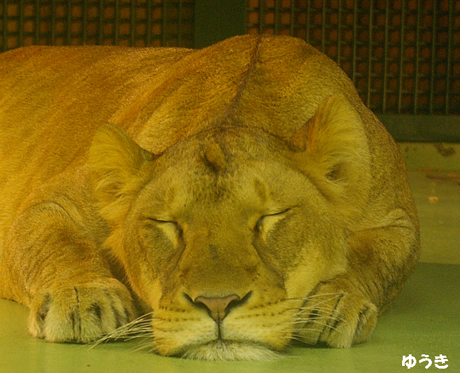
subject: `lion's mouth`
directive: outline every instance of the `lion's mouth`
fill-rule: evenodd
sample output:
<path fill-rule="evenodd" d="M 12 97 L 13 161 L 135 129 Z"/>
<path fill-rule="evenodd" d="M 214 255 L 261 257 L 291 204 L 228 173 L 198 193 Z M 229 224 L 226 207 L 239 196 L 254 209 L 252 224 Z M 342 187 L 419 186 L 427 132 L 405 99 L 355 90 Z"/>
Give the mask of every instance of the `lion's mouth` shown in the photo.
<path fill-rule="evenodd" d="M 243 360 L 264 361 L 273 359 L 279 356 L 277 353 L 267 347 L 257 343 L 236 341 L 218 339 L 207 343 L 188 346 L 182 348 L 180 353 L 174 355 L 184 358 L 200 360 L 212 360 L 216 361 L 233 360 Z"/>

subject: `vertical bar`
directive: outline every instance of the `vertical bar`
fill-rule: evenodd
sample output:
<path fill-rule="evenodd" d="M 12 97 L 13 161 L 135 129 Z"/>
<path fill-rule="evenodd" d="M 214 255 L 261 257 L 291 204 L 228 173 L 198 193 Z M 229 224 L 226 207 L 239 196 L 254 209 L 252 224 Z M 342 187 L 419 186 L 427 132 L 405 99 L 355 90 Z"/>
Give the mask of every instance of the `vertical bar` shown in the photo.
<path fill-rule="evenodd" d="M 51 45 L 56 45 L 56 1 L 54 0 L 52 0 L 51 5 Z"/>
<path fill-rule="evenodd" d="M 384 40 L 384 63 L 383 72 L 384 70 L 383 80 L 382 109 L 382 113 L 386 113 L 387 107 L 387 98 L 388 66 L 388 55 L 389 33 L 389 27 L 390 9 L 390 5 L 387 0 L 385 10 L 385 24 L 384 35 L 385 33 Z"/>
<path fill-rule="evenodd" d="M 131 47 L 135 45 L 135 36 L 136 32 L 135 28 L 137 19 L 137 5 L 136 7 L 137 2 L 135 1 L 131 1 L 130 4 L 130 40 L 129 44 Z"/>
<path fill-rule="evenodd" d="M 161 46 L 164 47 L 166 46 L 166 23 L 168 18 L 167 13 L 167 5 L 168 1 L 167 0 L 163 0 L 163 8 L 161 14 Z"/>
<path fill-rule="evenodd" d="M 83 3 L 83 8 L 82 10 L 83 18 L 82 37 L 84 46 L 87 42 L 87 26 L 88 12 L 87 1 L 89 0 L 84 0 Z M 40 0 L 36 0 L 38 1 Z"/>
<path fill-rule="evenodd" d="M 445 105 L 444 114 L 447 115 L 450 113 L 450 108 L 449 106 L 450 100 L 451 80 L 452 62 L 453 36 L 454 14 L 454 1 L 449 1 L 448 30 L 448 37 L 447 56 L 446 79 L 446 90 Z"/>
<path fill-rule="evenodd" d="M 35 22 L 34 27 L 35 29 L 34 44 L 38 45 L 39 44 L 40 36 L 40 0 L 35 0 Z"/>
<path fill-rule="evenodd" d="M 23 38 L 24 22 L 24 0 L 20 0 L 19 13 L 18 32 L 18 39 L 19 47 L 22 47 L 24 42 Z"/>
<path fill-rule="evenodd" d="M 342 0 L 339 0 L 338 5 L 338 20 L 337 33 L 338 31 L 337 38 L 337 62 L 340 66 L 341 58 L 341 49 L 342 23 Z"/>
<path fill-rule="evenodd" d="M 295 21 L 294 23 L 295 15 L 295 0 L 291 0 L 290 13 L 290 35 L 293 36 L 294 36 L 294 27 Z"/>
<path fill-rule="evenodd" d="M 232 36 L 246 34 L 246 20 L 247 16 L 246 5 L 246 0 L 195 0 L 195 14 L 194 37 L 194 46 L 197 48 L 208 46 Z"/>
<path fill-rule="evenodd" d="M 398 95 L 398 113 L 402 113 L 402 103 L 403 77 L 404 51 L 404 47 L 405 37 L 404 39 L 405 32 L 406 0 L 402 0 L 401 7 L 401 16 L 400 39 L 400 51 L 399 72 Z"/>
<path fill-rule="evenodd" d="M 66 29 L 66 45 L 70 45 L 71 43 L 71 34 L 72 14 L 72 0 L 68 0 L 67 5 L 67 19 L 66 24 L 67 22 Z"/>
<path fill-rule="evenodd" d="M 370 0 L 369 5 L 369 27 L 368 54 L 368 70 L 367 99 L 367 106 L 370 107 L 371 100 L 372 78 L 372 58 L 373 30 L 373 21 L 374 9 L 373 0 Z"/>
<path fill-rule="evenodd" d="M 151 1 L 147 1 L 147 7 L 146 12 L 147 10 L 146 30 L 146 35 L 145 44 L 147 47 L 151 45 L 152 34 L 151 30 L 152 26 L 152 3 Z"/>
<path fill-rule="evenodd" d="M 3 22 L 2 37 L 3 43 L 2 48 L 2 52 L 6 51 L 8 48 L 7 26 L 7 18 L 8 10 L 7 5 L 8 7 L 7 0 L 3 0 Z"/>
<path fill-rule="evenodd" d="M 353 35 L 352 56 L 352 67 L 351 78 L 354 84 L 356 84 L 356 68 L 357 62 L 356 64 L 357 40 L 357 27 L 358 11 L 357 9 L 358 5 L 358 1 L 354 1 L 353 20 Z"/>
<path fill-rule="evenodd" d="M 279 0 L 275 0 L 274 18 L 274 34 L 277 35 L 279 34 Z"/>
<path fill-rule="evenodd" d="M 99 5 L 99 13 L 98 32 L 98 45 L 102 45 L 103 43 L 103 34 L 104 18 L 103 20 L 104 5 L 105 1 L 104 0 L 100 0 Z"/>
<path fill-rule="evenodd" d="M 265 3 L 264 0 L 259 0 L 259 34 L 265 33 L 264 32 L 265 14 L 264 7 Z"/>
<path fill-rule="evenodd" d="M 418 96 L 419 78 L 420 80 L 419 73 L 420 65 L 419 61 L 420 57 L 420 44 L 421 22 L 422 10 L 419 8 L 417 8 L 416 34 L 415 46 L 416 50 L 415 56 L 414 67 L 415 71 L 414 72 L 415 78 L 413 94 L 414 97 L 413 112 L 414 115 L 418 113 Z"/>
<path fill-rule="evenodd" d="M 321 50 L 324 54 L 325 52 L 325 41 L 326 43 L 325 37 L 326 19 L 326 1 L 323 1 L 322 4 L 322 17 L 321 36 Z"/>
<path fill-rule="evenodd" d="M 180 47 L 182 43 L 182 0 L 179 0 L 178 9 L 178 45 L 176 45 Z"/>
<path fill-rule="evenodd" d="M 120 4 L 119 0 L 115 0 L 114 19 L 114 29 L 113 33 L 114 43 L 115 45 L 119 45 L 120 25 Z"/>
<path fill-rule="evenodd" d="M 307 0 L 307 22 L 306 37 L 306 41 L 309 42 L 310 42 L 310 32 L 311 26 L 310 28 L 311 22 L 311 0 Z"/>
<path fill-rule="evenodd" d="M 432 42 L 431 59 L 431 69 L 430 86 L 429 115 L 433 114 L 434 106 L 435 81 L 436 67 L 436 53 L 437 45 L 436 40 L 437 32 L 436 34 L 437 21 L 436 23 L 437 17 L 437 0 L 433 0 L 433 23 L 431 29 L 432 33 L 432 37 L 431 44 Z"/>

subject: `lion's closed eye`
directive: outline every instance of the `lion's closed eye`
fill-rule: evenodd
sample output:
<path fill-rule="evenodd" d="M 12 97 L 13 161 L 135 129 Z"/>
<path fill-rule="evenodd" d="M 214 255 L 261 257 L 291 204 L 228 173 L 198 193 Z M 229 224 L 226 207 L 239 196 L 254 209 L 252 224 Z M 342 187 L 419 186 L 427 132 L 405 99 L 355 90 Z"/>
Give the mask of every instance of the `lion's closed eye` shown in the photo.
<path fill-rule="evenodd" d="M 177 222 L 173 220 L 169 220 L 158 218 L 147 218 L 147 225 L 155 227 L 161 230 L 164 235 L 172 242 L 175 247 L 181 238 L 183 232 L 181 226 Z"/>
<path fill-rule="evenodd" d="M 254 227 L 254 232 L 261 238 L 265 240 L 268 233 L 274 228 L 277 223 L 286 217 L 288 213 L 291 209 L 288 208 L 279 212 L 267 214 L 260 217 L 256 223 Z"/>

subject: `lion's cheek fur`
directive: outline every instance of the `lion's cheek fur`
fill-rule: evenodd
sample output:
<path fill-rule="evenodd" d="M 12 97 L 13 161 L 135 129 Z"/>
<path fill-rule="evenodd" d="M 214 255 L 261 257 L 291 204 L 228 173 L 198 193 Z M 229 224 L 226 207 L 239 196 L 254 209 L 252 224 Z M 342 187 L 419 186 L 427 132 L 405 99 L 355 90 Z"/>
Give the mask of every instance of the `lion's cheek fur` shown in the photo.
<path fill-rule="evenodd" d="M 318 283 L 329 280 L 345 272 L 347 263 L 345 259 L 338 255 L 334 256 L 326 263 L 323 255 L 316 253 L 309 252 L 308 258 L 305 253 L 301 257 L 297 266 L 286 273 L 286 279 L 285 284 L 287 296 L 289 298 L 299 298 L 304 299 L 314 288 Z"/>

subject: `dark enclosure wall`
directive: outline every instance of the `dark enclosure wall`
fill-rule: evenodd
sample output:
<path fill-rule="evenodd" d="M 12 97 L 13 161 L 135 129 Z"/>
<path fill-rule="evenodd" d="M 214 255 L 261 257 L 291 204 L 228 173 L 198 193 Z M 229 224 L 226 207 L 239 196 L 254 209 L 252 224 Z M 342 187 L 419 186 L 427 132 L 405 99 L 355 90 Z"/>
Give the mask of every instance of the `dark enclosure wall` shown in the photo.
<path fill-rule="evenodd" d="M 134 1 L 116 0 L 28 0 L 16 1 L 0 0 L 0 51 L 36 44 L 47 45 L 75 45 L 92 44 L 99 45 L 203 47 L 233 35 L 247 33 L 262 33 L 291 35 L 304 39 L 336 61 L 354 82 L 364 102 L 379 116 L 390 131 L 400 141 L 460 141 L 460 0 L 197 0 L 138 0 Z"/>
<path fill-rule="evenodd" d="M 3 51 L 25 45 L 116 45 L 141 47 L 146 46 L 180 46 L 193 47 L 194 0 L 170 0 L 166 1 L 148 0 L 127 1 L 121 0 L 28 0 L 16 1 L 0 0 L 0 47 Z"/>

